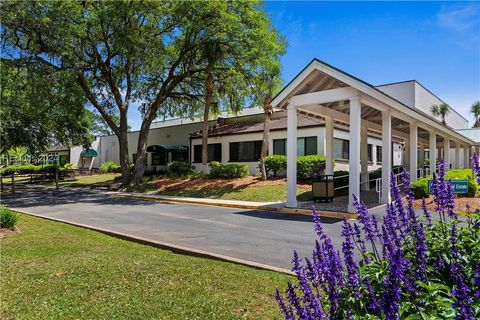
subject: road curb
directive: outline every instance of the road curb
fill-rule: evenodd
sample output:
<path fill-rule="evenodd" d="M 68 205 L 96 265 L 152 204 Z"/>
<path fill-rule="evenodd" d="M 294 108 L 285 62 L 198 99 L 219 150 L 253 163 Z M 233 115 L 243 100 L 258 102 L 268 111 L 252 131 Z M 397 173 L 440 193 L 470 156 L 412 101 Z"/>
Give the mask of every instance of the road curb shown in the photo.
<path fill-rule="evenodd" d="M 150 246 L 161 249 L 170 251 L 173 253 L 196 257 L 206 258 L 221 261 L 228 262 L 251 267 L 257 269 L 277 272 L 289 275 L 294 275 L 294 273 L 290 270 L 256 262 L 233 257 L 228 256 L 203 250 L 190 248 L 169 243 L 145 238 L 138 236 L 89 225 L 73 222 L 59 218 L 55 218 L 33 213 L 26 211 L 13 208 L 9 208 L 12 210 L 19 213 L 43 219 L 62 223 L 98 232 L 117 238 L 128 241 Z"/>
<path fill-rule="evenodd" d="M 292 214 L 308 216 L 312 216 L 312 210 L 308 209 L 279 207 L 260 205 L 251 205 L 227 203 L 198 201 L 192 199 L 170 198 L 163 198 L 139 195 L 119 194 L 113 194 L 112 197 L 128 198 L 153 201 L 190 204 L 222 207 L 255 210 L 276 212 L 288 214 Z M 322 217 L 338 219 L 342 219 L 346 218 L 350 220 L 357 220 L 357 215 L 353 213 L 343 213 L 328 211 L 323 211 L 317 210 L 317 213 Z"/>

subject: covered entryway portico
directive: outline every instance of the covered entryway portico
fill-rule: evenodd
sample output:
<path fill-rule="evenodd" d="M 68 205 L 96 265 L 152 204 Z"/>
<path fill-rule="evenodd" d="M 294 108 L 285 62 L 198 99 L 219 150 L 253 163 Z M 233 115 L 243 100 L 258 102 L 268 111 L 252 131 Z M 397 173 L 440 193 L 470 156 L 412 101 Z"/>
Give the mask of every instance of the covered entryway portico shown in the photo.
<path fill-rule="evenodd" d="M 381 136 L 382 141 L 381 168 L 381 184 L 378 188 L 381 203 L 390 203 L 389 185 L 392 168 L 392 141 L 403 144 L 404 163 L 408 170 L 413 181 L 427 173 L 424 167 L 435 168 L 436 160 L 442 158 L 453 167 L 469 167 L 469 150 L 473 142 L 423 112 L 409 107 L 394 99 L 375 87 L 321 61 L 315 59 L 281 91 L 272 102 L 273 107 L 287 109 L 288 122 L 287 135 L 287 182 L 288 186 L 287 207 L 297 207 L 297 170 L 296 166 L 297 142 L 297 118 L 299 113 L 324 119 L 325 123 L 325 138 L 326 174 L 334 174 L 334 128 L 343 128 L 349 131 L 349 159 L 348 212 L 354 212 L 353 195 L 360 197 L 360 190 L 369 189 L 367 151 L 368 153 L 367 136 L 372 135 Z M 429 165 L 425 165 L 424 153 L 425 149 L 429 150 Z M 450 158 L 450 150 L 455 147 L 455 156 L 453 162 Z M 463 161 L 459 160 L 463 149 Z"/>

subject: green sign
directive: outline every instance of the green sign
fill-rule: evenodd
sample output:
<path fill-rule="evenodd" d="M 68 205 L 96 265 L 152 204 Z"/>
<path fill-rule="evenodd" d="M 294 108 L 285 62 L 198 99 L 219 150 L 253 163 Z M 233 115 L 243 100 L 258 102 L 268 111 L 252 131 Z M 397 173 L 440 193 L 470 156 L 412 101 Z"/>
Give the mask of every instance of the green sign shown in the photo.
<path fill-rule="evenodd" d="M 446 182 L 449 183 L 452 185 L 454 195 L 455 194 L 463 194 L 467 193 L 468 189 L 468 180 L 451 180 Z M 431 194 L 433 189 L 432 184 L 433 180 L 429 180 L 429 188 L 428 192 Z"/>

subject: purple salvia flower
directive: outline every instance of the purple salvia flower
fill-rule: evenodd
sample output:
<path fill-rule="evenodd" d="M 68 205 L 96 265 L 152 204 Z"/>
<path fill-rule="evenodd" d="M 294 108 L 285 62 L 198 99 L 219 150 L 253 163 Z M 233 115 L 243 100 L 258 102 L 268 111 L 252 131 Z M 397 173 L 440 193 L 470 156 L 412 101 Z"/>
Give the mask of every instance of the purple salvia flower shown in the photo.
<path fill-rule="evenodd" d="M 286 295 L 288 300 L 290 304 L 293 308 L 299 319 L 305 319 L 304 309 L 303 308 L 300 302 L 300 298 L 298 296 L 295 291 L 295 288 L 290 281 L 288 281 L 287 286 Z"/>
<path fill-rule="evenodd" d="M 278 289 L 276 289 L 275 298 L 280 307 L 280 308 L 282 312 L 285 317 L 285 320 L 294 320 L 295 318 L 292 308 L 290 307 L 287 308 L 283 299 L 282 298 Z"/>
<path fill-rule="evenodd" d="M 396 214 L 398 221 L 397 226 L 398 224 L 400 232 L 404 237 L 404 233 L 408 228 L 408 219 L 407 214 L 404 208 L 402 196 L 401 195 L 399 186 L 397 185 L 396 178 L 392 171 L 390 179 L 390 189 L 392 200 L 392 208 Z"/>
<path fill-rule="evenodd" d="M 385 320 L 400 320 L 398 313 L 400 308 L 401 290 L 401 285 L 404 279 L 404 273 L 402 259 L 401 254 L 401 250 L 396 250 L 390 257 L 389 271 L 384 283 L 385 288 L 382 297 L 382 309 L 385 314 Z"/>
<path fill-rule="evenodd" d="M 457 309 L 456 319 L 469 320 L 475 319 L 473 314 L 473 310 L 471 306 L 473 299 L 470 295 L 470 289 L 466 283 L 464 278 L 463 271 L 463 266 L 459 263 L 455 263 L 451 268 L 451 276 L 454 283 L 454 287 L 451 292 L 452 296 L 455 297 L 456 301 L 452 306 Z"/>
<path fill-rule="evenodd" d="M 368 292 L 369 298 L 367 307 L 369 311 L 376 312 L 380 310 L 380 304 L 377 298 L 375 291 L 370 282 L 368 278 L 361 282 L 363 283 Z"/>
<path fill-rule="evenodd" d="M 472 168 L 474 173 L 476 177 L 477 183 L 478 184 L 480 185 L 480 164 L 479 155 L 478 157 L 477 153 L 474 153 L 472 157 Z"/>
<path fill-rule="evenodd" d="M 422 203 L 421 205 L 424 216 L 426 219 L 429 227 L 433 226 L 432 225 L 431 215 L 427 208 L 426 203 L 426 202 L 425 198 L 422 198 Z"/>
<path fill-rule="evenodd" d="M 354 290 L 354 294 L 357 299 L 360 295 L 358 288 L 360 281 L 358 266 L 354 259 L 354 243 L 352 239 L 354 232 L 352 227 L 350 223 L 345 219 L 344 219 L 342 231 L 342 234 L 345 239 L 342 245 L 342 250 L 344 258 L 344 262 L 347 272 L 347 278 L 346 282 L 348 286 Z"/>
<path fill-rule="evenodd" d="M 421 221 L 415 228 L 416 244 L 415 242 L 416 250 L 416 261 L 417 267 L 415 271 L 418 278 L 423 281 L 426 281 L 427 277 L 427 256 L 426 251 L 427 253 L 426 237 L 425 230 Z"/>

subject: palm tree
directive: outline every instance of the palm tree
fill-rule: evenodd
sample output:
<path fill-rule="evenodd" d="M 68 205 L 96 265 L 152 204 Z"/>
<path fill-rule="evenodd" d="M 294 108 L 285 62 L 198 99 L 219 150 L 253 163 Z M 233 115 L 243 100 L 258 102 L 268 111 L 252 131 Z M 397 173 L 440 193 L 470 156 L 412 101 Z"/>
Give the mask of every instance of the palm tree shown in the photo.
<path fill-rule="evenodd" d="M 477 101 L 473 103 L 471 107 L 471 111 L 470 111 L 473 115 L 475 119 L 475 122 L 473 126 L 475 128 L 480 128 L 480 101 L 477 100 Z"/>
<path fill-rule="evenodd" d="M 268 153 L 270 126 L 270 122 L 273 116 L 274 111 L 271 103 L 274 96 L 279 90 L 281 87 L 282 81 L 280 77 L 281 69 L 280 62 L 277 60 L 273 61 L 270 61 L 267 67 L 263 71 L 259 78 L 259 82 L 257 85 L 259 103 L 262 103 L 264 114 L 264 126 L 262 144 L 260 159 L 262 180 L 267 180 L 267 175 L 264 160 Z"/>
<path fill-rule="evenodd" d="M 440 116 L 441 118 L 442 124 L 446 125 L 446 120 L 445 122 L 446 115 L 450 112 L 450 108 L 449 105 L 445 103 L 442 103 L 438 105 L 432 105 L 431 109 L 431 113 L 435 116 Z"/>

